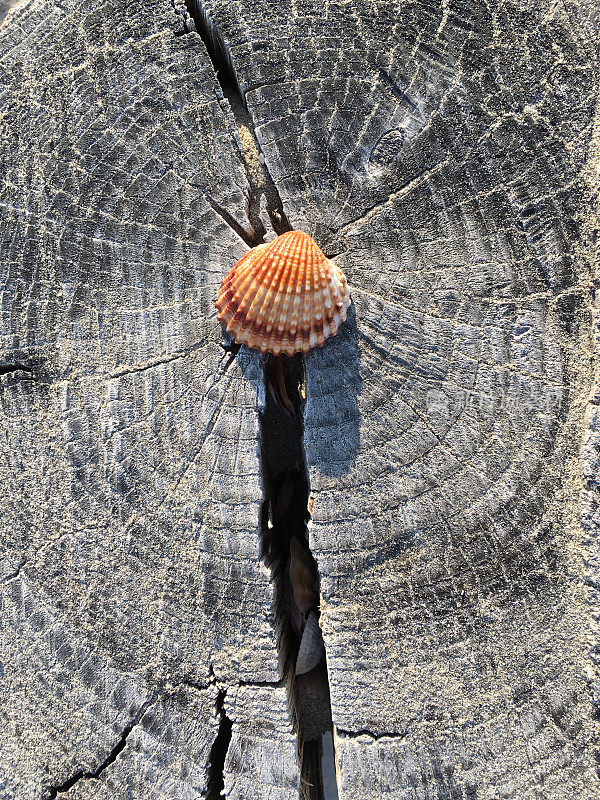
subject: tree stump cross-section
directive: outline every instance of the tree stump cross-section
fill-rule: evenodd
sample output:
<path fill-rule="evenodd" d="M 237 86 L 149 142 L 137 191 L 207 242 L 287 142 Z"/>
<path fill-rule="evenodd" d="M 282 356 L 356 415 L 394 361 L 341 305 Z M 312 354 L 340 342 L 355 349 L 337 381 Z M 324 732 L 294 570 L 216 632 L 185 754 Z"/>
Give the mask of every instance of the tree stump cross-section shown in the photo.
<path fill-rule="evenodd" d="M 256 798 L 447 800 L 595 800 L 600 794 L 598 771 L 598 406 L 595 248 L 598 228 L 598 15 L 591 3 L 359 0 L 254 1 L 11 0 L 0 3 L 0 362 L 2 525 L 0 568 L 0 796 L 9 800 Z M 347 274 L 353 301 L 348 320 L 327 344 L 285 368 L 296 416 L 276 416 L 267 359 L 225 340 L 213 308 L 221 278 L 248 248 L 292 227 L 307 231 Z M 296 678 L 289 612 L 289 552 L 278 548 L 277 496 L 284 496 L 314 566 L 326 660 L 322 707 L 309 698 L 319 680 Z M 332 735 L 319 740 L 323 718 Z"/>

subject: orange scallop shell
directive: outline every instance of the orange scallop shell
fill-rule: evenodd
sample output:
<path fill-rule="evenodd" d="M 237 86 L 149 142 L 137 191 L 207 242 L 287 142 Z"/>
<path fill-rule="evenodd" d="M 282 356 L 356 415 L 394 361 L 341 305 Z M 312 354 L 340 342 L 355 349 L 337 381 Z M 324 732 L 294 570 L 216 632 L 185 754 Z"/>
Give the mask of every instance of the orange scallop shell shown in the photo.
<path fill-rule="evenodd" d="M 341 322 L 346 319 L 350 298 L 348 285 L 345 277 L 335 263 L 326 257 L 312 238 L 302 231 L 294 230 L 277 237 L 272 242 L 255 247 L 234 265 L 222 282 L 216 304 L 219 319 L 234 336 L 235 341 L 264 352 L 292 355 L 297 352 L 307 353 L 311 347 L 323 345 L 328 337 L 335 335 Z"/>

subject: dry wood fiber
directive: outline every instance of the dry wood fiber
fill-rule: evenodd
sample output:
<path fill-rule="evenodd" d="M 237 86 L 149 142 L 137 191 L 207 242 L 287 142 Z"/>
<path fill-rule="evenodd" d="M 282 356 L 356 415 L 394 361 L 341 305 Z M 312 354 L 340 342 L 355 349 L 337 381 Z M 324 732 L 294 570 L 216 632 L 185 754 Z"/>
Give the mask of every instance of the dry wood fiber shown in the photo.
<path fill-rule="evenodd" d="M 600 793 L 597 765 L 597 464 L 593 244 L 598 221 L 590 201 L 597 190 L 597 16 L 590 3 L 368 2 L 207 2 L 202 4 L 230 49 L 243 106 L 286 214 L 342 266 L 353 289 L 354 308 L 336 338 L 308 357 L 305 441 L 314 507 L 310 543 L 321 573 L 321 619 L 327 651 L 340 799 L 595 800 Z M 198 35 L 184 32 L 181 14 L 167 2 L 30 2 L 0 6 L 0 172 L 1 364 L 28 368 L 0 370 L 2 518 L 0 795 L 28 800 L 102 766 L 126 732 L 125 746 L 97 776 L 78 779 L 59 798 L 200 798 L 207 788 L 208 759 L 220 725 L 214 703 L 225 688 L 223 711 L 233 724 L 222 778 L 228 798 L 297 798 L 299 778 L 295 737 L 280 676 L 270 574 L 260 560 L 261 483 L 258 416 L 263 388 L 260 359 L 251 353 L 223 354 L 212 307 L 221 278 L 256 235 L 261 201 L 242 159 L 240 127 Z M 274 223 L 265 206 L 259 216 L 267 232 Z"/>

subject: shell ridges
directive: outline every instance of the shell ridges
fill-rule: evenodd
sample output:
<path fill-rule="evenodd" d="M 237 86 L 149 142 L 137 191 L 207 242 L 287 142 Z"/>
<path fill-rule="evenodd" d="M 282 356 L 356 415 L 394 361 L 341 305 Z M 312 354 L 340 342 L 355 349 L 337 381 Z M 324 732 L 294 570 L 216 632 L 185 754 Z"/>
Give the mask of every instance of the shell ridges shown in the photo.
<path fill-rule="evenodd" d="M 324 643 L 320 627 L 314 612 L 311 611 L 308 616 L 302 637 L 297 657 L 295 671 L 296 675 L 305 674 L 317 666 L 325 653 Z"/>
<path fill-rule="evenodd" d="M 307 352 L 312 346 L 321 346 L 329 336 L 333 336 L 346 316 L 350 301 L 348 285 L 342 271 L 323 254 L 315 241 L 306 233 L 296 230 L 281 235 L 271 242 L 257 246 L 244 255 L 223 278 L 216 303 L 218 318 L 234 336 L 236 341 L 263 352 L 292 355 L 297 352 Z"/>

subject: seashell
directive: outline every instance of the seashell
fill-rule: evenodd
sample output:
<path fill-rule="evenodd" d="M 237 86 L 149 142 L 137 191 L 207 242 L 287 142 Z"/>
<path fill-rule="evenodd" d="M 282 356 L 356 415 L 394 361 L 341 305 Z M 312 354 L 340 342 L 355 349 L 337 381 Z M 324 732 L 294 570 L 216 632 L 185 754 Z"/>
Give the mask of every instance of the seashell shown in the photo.
<path fill-rule="evenodd" d="M 234 336 L 236 341 L 263 352 L 292 355 L 297 352 L 307 353 L 311 347 L 323 345 L 327 338 L 335 335 L 341 322 L 345 320 L 350 302 L 349 288 L 345 277 L 336 264 L 324 255 L 314 240 L 306 233 L 296 230 L 281 235 L 271 242 L 255 247 L 234 265 L 222 282 L 216 304 L 219 319 Z"/>
<path fill-rule="evenodd" d="M 310 612 L 307 619 L 296 661 L 296 667 L 295 671 L 296 675 L 301 675 L 308 672 L 318 665 L 324 655 L 325 651 L 321 630 L 314 612 Z"/>

